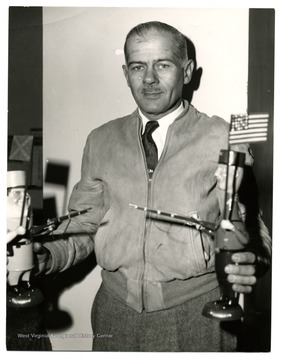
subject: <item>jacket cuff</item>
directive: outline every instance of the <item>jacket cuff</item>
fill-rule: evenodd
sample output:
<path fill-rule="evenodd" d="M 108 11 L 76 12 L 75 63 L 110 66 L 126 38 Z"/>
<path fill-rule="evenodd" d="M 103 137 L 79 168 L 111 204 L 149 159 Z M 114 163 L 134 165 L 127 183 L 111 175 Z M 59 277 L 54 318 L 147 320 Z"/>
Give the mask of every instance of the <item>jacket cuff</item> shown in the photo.
<path fill-rule="evenodd" d="M 52 243 L 45 243 L 44 246 L 50 253 L 50 257 L 47 265 L 48 271 L 47 269 L 46 275 L 56 272 L 58 272 L 62 270 L 66 264 L 67 258 L 68 258 L 68 254 L 64 246 L 61 246 L 59 242 L 54 242 Z"/>

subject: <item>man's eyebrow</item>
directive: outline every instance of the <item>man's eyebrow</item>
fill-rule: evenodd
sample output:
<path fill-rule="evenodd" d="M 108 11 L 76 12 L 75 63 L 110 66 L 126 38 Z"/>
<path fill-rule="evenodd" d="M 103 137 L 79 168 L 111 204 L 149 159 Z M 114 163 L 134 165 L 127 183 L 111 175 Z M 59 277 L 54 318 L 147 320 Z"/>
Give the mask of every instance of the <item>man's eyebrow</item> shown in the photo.
<path fill-rule="evenodd" d="M 164 62 L 165 61 L 174 63 L 174 60 L 171 58 L 160 58 L 156 60 L 155 63 L 160 62 Z"/>
<path fill-rule="evenodd" d="M 160 58 L 154 61 L 153 62 L 153 63 L 164 62 L 164 61 L 174 63 L 174 60 L 170 58 Z M 136 64 L 146 65 L 146 62 L 134 60 L 135 61 L 130 61 L 128 62 L 128 66 L 130 66 Z"/>
<path fill-rule="evenodd" d="M 130 61 L 128 62 L 128 66 L 132 65 L 133 64 L 146 64 L 146 62 L 134 60 L 135 61 Z"/>

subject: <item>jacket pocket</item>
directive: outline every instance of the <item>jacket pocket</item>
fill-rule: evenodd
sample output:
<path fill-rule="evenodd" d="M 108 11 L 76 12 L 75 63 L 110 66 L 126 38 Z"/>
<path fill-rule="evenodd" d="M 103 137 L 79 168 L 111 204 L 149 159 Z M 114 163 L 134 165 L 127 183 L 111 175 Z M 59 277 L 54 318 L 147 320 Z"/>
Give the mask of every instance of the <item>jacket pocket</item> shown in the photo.
<path fill-rule="evenodd" d="M 154 250 L 151 254 L 156 268 L 160 272 L 170 278 L 174 278 L 185 279 L 194 276 L 196 276 L 206 271 L 206 269 L 210 267 L 211 253 L 211 245 L 207 235 L 204 234 L 192 226 L 180 224 L 166 224 L 155 221 L 154 231 L 152 230 L 152 235 L 154 239 Z"/>
<path fill-rule="evenodd" d="M 214 250 L 215 252 L 214 240 L 212 239 L 206 234 L 202 232 L 200 232 L 201 237 L 201 241 L 203 253 L 205 261 L 206 267 L 207 269 L 211 268 L 214 264 Z"/>
<path fill-rule="evenodd" d="M 187 275 L 191 275 L 193 276 L 198 274 L 205 270 L 206 270 L 206 256 L 207 252 L 203 245 L 202 237 L 202 233 L 196 229 L 184 225 L 182 230 L 177 237 L 181 239 L 183 246 L 182 253 L 184 257 L 183 261 L 185 266 L 185 270 Z"/>

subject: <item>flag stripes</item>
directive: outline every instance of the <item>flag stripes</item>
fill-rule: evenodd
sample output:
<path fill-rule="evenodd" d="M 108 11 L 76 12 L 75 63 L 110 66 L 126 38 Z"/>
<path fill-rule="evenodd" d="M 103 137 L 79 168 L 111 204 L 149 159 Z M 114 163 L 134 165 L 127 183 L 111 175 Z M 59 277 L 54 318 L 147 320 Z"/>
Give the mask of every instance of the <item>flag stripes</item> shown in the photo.
<path fill-rule="evenodd" d="M 231 127 L 229 135 L 229 144 L 247 143 L 260 142 L 267 140 L 268 122 L 269 118 L 269 114 L 253 114 L 249 115 L 231 115 Z"/>

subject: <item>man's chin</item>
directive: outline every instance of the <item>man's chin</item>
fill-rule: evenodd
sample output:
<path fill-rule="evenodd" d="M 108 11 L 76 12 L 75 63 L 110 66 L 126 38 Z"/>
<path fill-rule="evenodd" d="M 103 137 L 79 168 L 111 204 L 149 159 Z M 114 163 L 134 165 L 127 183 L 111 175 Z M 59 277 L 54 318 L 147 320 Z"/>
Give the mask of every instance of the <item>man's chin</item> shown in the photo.
<path fill-rule="evenodd" d="M 154 118 L 158 116 L 159 116 L 160 118 L 163 113 L 163 111 L 158 109 L 142 109 L 140 108 L 143 114 L 149 118 Z"/>
<path fill-rule="evenodd" d="M 139 104 L 139 107 L 143 113 L 145 113 L 149 115 L 158 115 L 164 113 L 165 113 L 166 109 L 164 107 L 159 104 L 155 103 L 145 104 Z"/>

